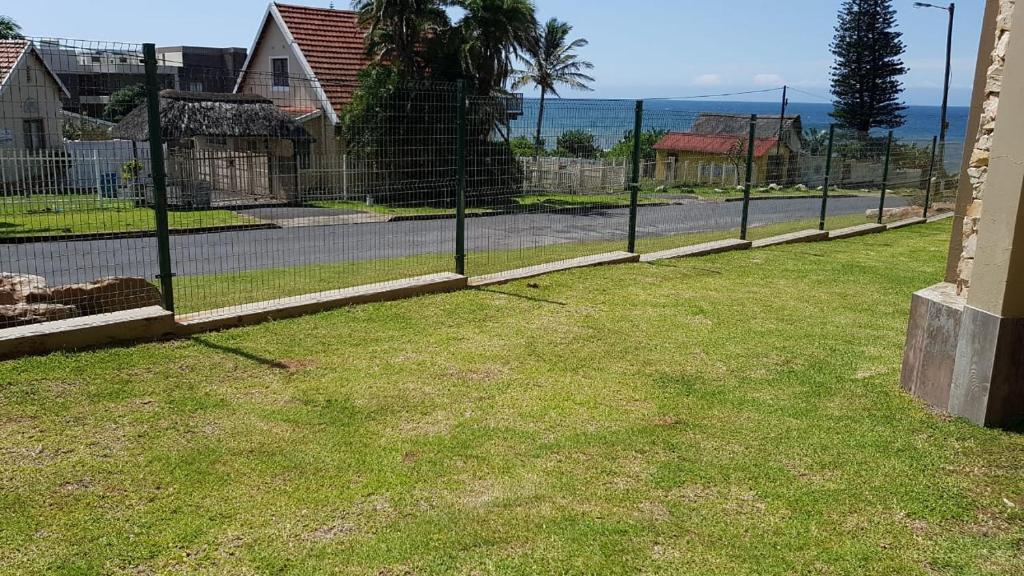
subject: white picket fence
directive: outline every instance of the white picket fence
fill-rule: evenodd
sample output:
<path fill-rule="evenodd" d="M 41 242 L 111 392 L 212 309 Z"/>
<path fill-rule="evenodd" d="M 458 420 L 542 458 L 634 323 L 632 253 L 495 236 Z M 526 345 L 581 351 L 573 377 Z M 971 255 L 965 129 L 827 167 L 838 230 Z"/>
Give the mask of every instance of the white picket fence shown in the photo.
<path fill-rule="evenodd" d="M 59 148 L 34 151 L 22 150 L 0 150 L 0 196 L 35 194 L 80 194 L 94 192 L 99 195 L 116 195 L 121 186 L 123 165 L 138 159 L 142 169 L 140 175 L 143 182 L 150 178 L 149 149 L 145 146 L 135 147 L 132 142 L 123 140 L 108 141 L 67 141 L 63 149 Z"/>

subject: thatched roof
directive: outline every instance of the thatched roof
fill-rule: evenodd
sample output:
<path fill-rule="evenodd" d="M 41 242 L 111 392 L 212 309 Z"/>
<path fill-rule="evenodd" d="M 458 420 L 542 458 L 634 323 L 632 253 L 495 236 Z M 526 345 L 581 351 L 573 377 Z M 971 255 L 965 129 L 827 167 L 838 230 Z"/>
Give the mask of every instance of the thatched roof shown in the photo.
<path fill-rule="evenodd" d="M 202 136 L 207 137 L 265 137 L 312 141 L 310 134 L 265 97 L 249 94 L 199 93 L 165 90 L 160 92 L 159 106 L 161 126 L 164 138 L 168 140 L 184 139 Z M 125 117 L 112 131 L 115 137 L 141 141 L 149 140 L 148 111 L 144 102 Z"/>
<path fill-rule="evenodd" d="M 699 114 L 690 132 L 699 134 L 730 135 L 745 137 L 749 134 L 750 116 L 704 112 Z M 780 138 L 780 115 L 759 115 L 757 120 L 756 133 L 756 139 Z M 798 135 L 802 130 L 801 119 L 799 115 L 787 116 L 781 122 L 782 132 L 794 131 Z"/>

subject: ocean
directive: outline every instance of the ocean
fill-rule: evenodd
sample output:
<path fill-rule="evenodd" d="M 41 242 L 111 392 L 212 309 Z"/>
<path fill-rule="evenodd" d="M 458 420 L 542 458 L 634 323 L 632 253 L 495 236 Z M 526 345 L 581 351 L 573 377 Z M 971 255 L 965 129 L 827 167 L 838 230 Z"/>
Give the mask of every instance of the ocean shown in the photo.
<path fill-rule="evenodd" d="M 558 135 L 567 130 L 576 129 L 594 134 L 600 147 L 608 149 L 621 139 L 627 130 L 633 129 L 635 102 L 626 100 L 546 99 L 542 136 L 549 147 L 553 147 Z M 698 113 L 709 112 L 749 115 L 754 114 L 779 115 L 781 102 L 750 102 L 695 100 L 645 100 L 644 105 L 644 127 L 678 131 L 687 131 Z M 906 123 L 894 131 L 899 140 L 911 140 L 927 146 L 938 133 L 941 113 L 940 106 L 909 106 L 905 112 Z M 950 126 L 947 136 L 947 163 L 955 164 L 959 161 L 969 116 L 969 107 L 954 106 L 949 108 L 948 115 Z M 800 115 L 804 128 L 827 129 L 832 120 L 829 114 L 832 109 L 832 104 L 791 102 L 787 107 L 786 115 Z M 523 114 L 511 123 L 511 135 L 533 137 L 536 126 L 538 99 L 525 99 Z"/>

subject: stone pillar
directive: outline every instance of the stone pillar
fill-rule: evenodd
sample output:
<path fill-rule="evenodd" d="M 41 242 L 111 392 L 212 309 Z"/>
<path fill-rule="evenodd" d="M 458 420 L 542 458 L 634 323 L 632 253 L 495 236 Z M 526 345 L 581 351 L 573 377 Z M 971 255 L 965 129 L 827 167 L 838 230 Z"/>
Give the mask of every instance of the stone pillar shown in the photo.
<path fill-rule="evenodd" d="M 1018 128 L 1024 125 L 1024 34 L 1012 35 L 1010 31 L 1024 27 L 1024 11 L 1014 11 L 1014 0 L 989 0 L 987 14 L 996 18 L 986 22 L 993 45 L 988 52 L 990 63 L 982 80 L 975 83 L 976 100 L 971 115 L 977 115 L 977 139 L 961 179 L 970 181 L 966 195 L 961 187 L 962 227 L 953 231 L 960 239 L 960 251 L 954 238 L 950 262 L 956 262 L 956 270 L 950 282 L 922 290 L 914 295 L 903 369 L 903 387 L 936 408 L 987 426 L 1008 426 L 1024 418 L 1024 201 L 1024 133 Z"/>
<path fill-rule="evenodd" d="M 957 268 L 956 284 L 958 294 L 965 294 L 970 285 L 974 263 L 978 230 L 989 169 L 989 165 L 1005 71 L 1007 51 L 1010 43 L 1011 25 L 1014 13 L 1015 0 L 999 0 L 996 20 L 993 33 L 994 45 L 990 52 L 983 91 L 984 96 L 977 131 L 977 138 L 969 156 L 966 181 L 970 184 L 971 196 L 966 199 L 966 208 L 963 214 L 961 251 Z"/>

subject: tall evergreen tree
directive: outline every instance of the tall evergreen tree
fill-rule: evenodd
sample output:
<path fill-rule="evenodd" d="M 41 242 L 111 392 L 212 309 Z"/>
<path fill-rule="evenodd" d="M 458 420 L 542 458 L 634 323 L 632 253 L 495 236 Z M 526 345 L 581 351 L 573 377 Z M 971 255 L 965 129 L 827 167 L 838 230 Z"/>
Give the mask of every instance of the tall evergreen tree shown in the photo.
<path fill-rule="evenodd" d="M 845 0 L 842 5 L 831 51 L 837 59 L 831 70 L 834 107 L 832 115 L 841 125 L 855 130 L 864 138 L 872 128 L 895 128 L 903 125 L 905 106 L 900 98 L 903 88 L 900 76 L 908 72 L 901 59 L 906 47 L 901 39 L 902 34 L 896 30 L 896 13 L 890 0 Z"/>

